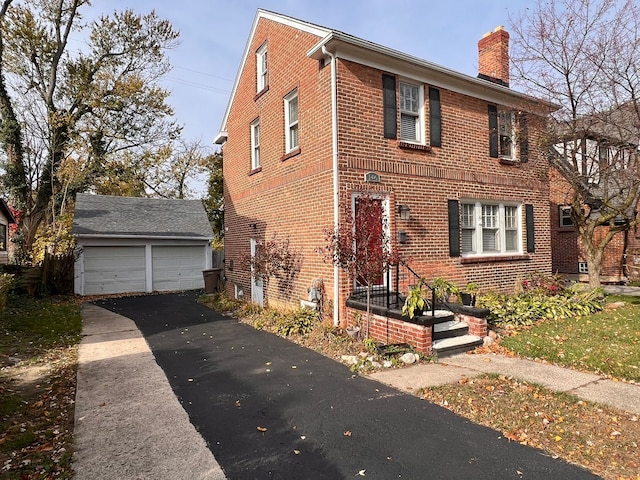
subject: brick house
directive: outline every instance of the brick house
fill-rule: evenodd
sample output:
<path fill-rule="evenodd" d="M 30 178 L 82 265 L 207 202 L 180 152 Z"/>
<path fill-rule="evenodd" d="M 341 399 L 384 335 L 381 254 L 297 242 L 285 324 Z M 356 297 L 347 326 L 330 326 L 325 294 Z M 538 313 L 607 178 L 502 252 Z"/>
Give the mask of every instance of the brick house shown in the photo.
<path fill-rule="evenodd" d="M 592 120 L 593 126 L 578 135 L 579 151 L 576 156 L 576 164 L 581 178 L 590 185 L 589 189 L 595 203 L 600 202 L 607 196 L 605 185 L 616 181 L 617 171 L 631 169 L 633 165 L 637 165 L 638 146 L 617 140 L 612 134 L 604 135 L 608 128 L 598 126 L 598 120 Z M 565 275 L 570 279 L 584 282 L 588 281 L 588 270 L 584 248 L 570 214 L 573 191 L 572 185 L 565 175 L 556 167 L 549 170 L 550 182 L 550 210 L 553 272 Z M 616 283 L 640 278 L 640 232 L 637 228 L 625 229 L 626 220 L 621 216 L 614 220 L 615 226 L 624 230 L 616 233 L 605 249 L 601 265 L 600 281 L 604 283 Z M 557 144 L 556 149 L 569 163 L 573 161 L 569 152 L 573 138 L 567 142 Z M 594 237 L 595 243 L 599 243 L 610 228 L 606 226 L 597 227 Z M 638 206 L 631 202 L 631 206 L 627 209 L 626 217 L 631 219 L 638 210 Z M 569 180 L 574 174 L 573 169 L 569 168 Z M 607 201 L 615 203 L 613 197 Z M 612 124 L 609 130 L 616 130 Z M 584 209 L 591 208 L 585 204 Z"/>
<path fill-rule="evenodd" d="M 459 285 L 475 280 L 483 290 L 512 290 L 519 276 L 532 271 L 551 273 L 551 240 L 549 230 L 549 186 L 546 165 L 539 157 L 537 121 L 553 107 L 509 89 L 508 33 L 499 27 L 479 41 L 479 76 L 472 77 L 350 35 L 279 14 L 258 9 L 216 143 L 223 145 L 225 216 L 225 275 L 228 294 L 251 296 L 256 303 L 299 301 L 316 278 L 323 278 L 335 322 L 347 323 L 346 299 L 355 287 L 343 272 L 323 262 L 316 248 L 325 244 L 324 228 L 340 223 L 341 202 L 356 204 L 358 195 L 368 194 L 380 199 L 388 215 L 390 240 L 397 243 L 412 269 L 427 279 L 443 276 Z M 290 240 L 290 246 L 301 254 L 303 262 L 286 298 L 272 283 L 266 288 L 239 264 L 244 252 L 252 251 L 275 233 Z M 389 286 L 401 292 L 401 284 Z"/>

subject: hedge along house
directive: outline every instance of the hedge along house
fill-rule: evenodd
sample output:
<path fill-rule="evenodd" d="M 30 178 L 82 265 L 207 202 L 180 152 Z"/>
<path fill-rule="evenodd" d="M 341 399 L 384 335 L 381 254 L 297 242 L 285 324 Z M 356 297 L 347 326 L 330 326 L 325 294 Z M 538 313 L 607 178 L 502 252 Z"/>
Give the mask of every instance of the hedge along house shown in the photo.
<path fill-rule="evenodd" d="M 7 264 L 9 260 L 9 225 L 17 223 L 8 206 L 3 199 L 0 198 L 0 264 Z"/>
<path fill-rule="evenodd" d="M 165 291 L 198 289 L 204 287 L 203 270 L 211 268 L 212 258 L 211 244 L 213 233 L 201 200 L 191 200 L 141 198 L 78 194 L 76 198 L 73 229 L 77 245 L 74 273 L 74 289 L 76 294 L 83 295 Z"/>
<path fill-rule="evenodd" d="M 351 35 L 259 9 L 254 21 L 216 143 L 223 145 L 225 216 L 225 248 L 227 288 L 229 293 L 251 292 L 253 301 L 297 302 L 317 278 L 323 278 L 336 323 L 347 323 L 346 299 L 358 287 L 343 272 L 323 262 L 316 249 L 326 244 L 323 229 L 342 222 L 342 202 L 357 203 L 358 195 L 367 194 L 380 199 L 388 217 L 388 233 L 414 271 L 429 279 L 440 275 L 460 285 L 473 280 L 483 289 L 512 290 L 518 276 L 531 271 L 552 272 L 549 227 L 549 186 L 545 162 L 538 159 L 538 119 L 543 119 L 551 107 L 508 88 L 508 33 L 499 28 L 479 41 L 480 74 L 477 79 Z M 287 298 L 270 285 L 268 289 L 239 262 L 245 253 L 252 252 L 275 233 L 290 240 L 290 244 L 304 259 Z M 406 283 L 382 277 L 379 281 L 395 291 L 406 291 Z"/>

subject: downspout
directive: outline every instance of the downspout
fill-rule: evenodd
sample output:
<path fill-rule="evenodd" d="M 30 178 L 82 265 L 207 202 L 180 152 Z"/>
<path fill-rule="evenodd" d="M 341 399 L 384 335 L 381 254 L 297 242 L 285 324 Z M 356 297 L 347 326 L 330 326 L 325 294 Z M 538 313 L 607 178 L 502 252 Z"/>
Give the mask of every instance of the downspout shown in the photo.
<path fill-rule="evenodd" d="M 337 116 L 337 83 L 336 60 L 335 56 L 326 49 L 326 46 L 322 45 L 322 54 L 331 58 L 331 95 L 332 117 L 332 162 L 333 184 L 333 211 L 334 229 L 339 223 L 339 194 L 338 161 L 338 138 L 337 125 L 338 121 Z M 334 265 L 333 280 L 334 290 L 333 295 L 334 299 L 333 306 L 333 317 L 334 325 L 338 326 L 340 322 L 339 315 L 339 300 L 340 296 L 339 279 L 339 270 L 338 266 Z"/>

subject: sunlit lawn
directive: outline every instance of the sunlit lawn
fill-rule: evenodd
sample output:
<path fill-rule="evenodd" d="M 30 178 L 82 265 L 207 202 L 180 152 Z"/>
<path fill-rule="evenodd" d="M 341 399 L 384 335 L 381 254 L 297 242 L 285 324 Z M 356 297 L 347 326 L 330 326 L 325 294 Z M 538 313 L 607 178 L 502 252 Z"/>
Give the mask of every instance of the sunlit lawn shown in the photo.
<path fill-rule="evenodd" d="M 562 365 L 599 373 L 607 376 L 634 381 L 640 381 L 640 297 L 629 297 L 612 296 L 607 299 L 609 303 L 620 301 L 626 302 L 625 306 L 614 309 L 606 309 L 600 313 L 582 318 L 546 320 L 504 339 L 502 345 L 517 354 L 532 358 L 538 358 Z"/>

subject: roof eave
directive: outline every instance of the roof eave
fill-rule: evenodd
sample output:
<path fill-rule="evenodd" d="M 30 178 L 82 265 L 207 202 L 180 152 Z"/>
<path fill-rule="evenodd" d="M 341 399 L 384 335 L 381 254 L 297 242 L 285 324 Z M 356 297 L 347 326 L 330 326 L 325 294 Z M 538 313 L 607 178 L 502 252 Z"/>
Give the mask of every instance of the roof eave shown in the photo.
<path fill-rule="evenodd" d="M 356 37 L 336 31 L 332 31 L 312 48 L 308 51 L 307 56 L 314 59 L 319 60 L 324 57 L 323 48 L 340 58 L 356 61 L 382 70 L 394 72 L 402 76 L 421 78 L 427 80 L 429 84 L 493 102 L 507 105 L 516 104 L 521 108 L 526 109 L 526 105 L 551 112 L 560 109 L 559 105 L 521 93 L 504 86 L 482 79 L 470 76 L 402 52 Z"/>
<path fill-rule="evenodd" d="M 176 240 L 205 241 L 203 240 L 211 241 L 215 238 L 212 236 L 188 236 L 166 235 L 146 235 L 124 234 L 120 235 L 116 234 L 74 234 L 74 237 L 79 239 L 83 238 L 92 239 L 139 239 L 170 240 Z"/>

